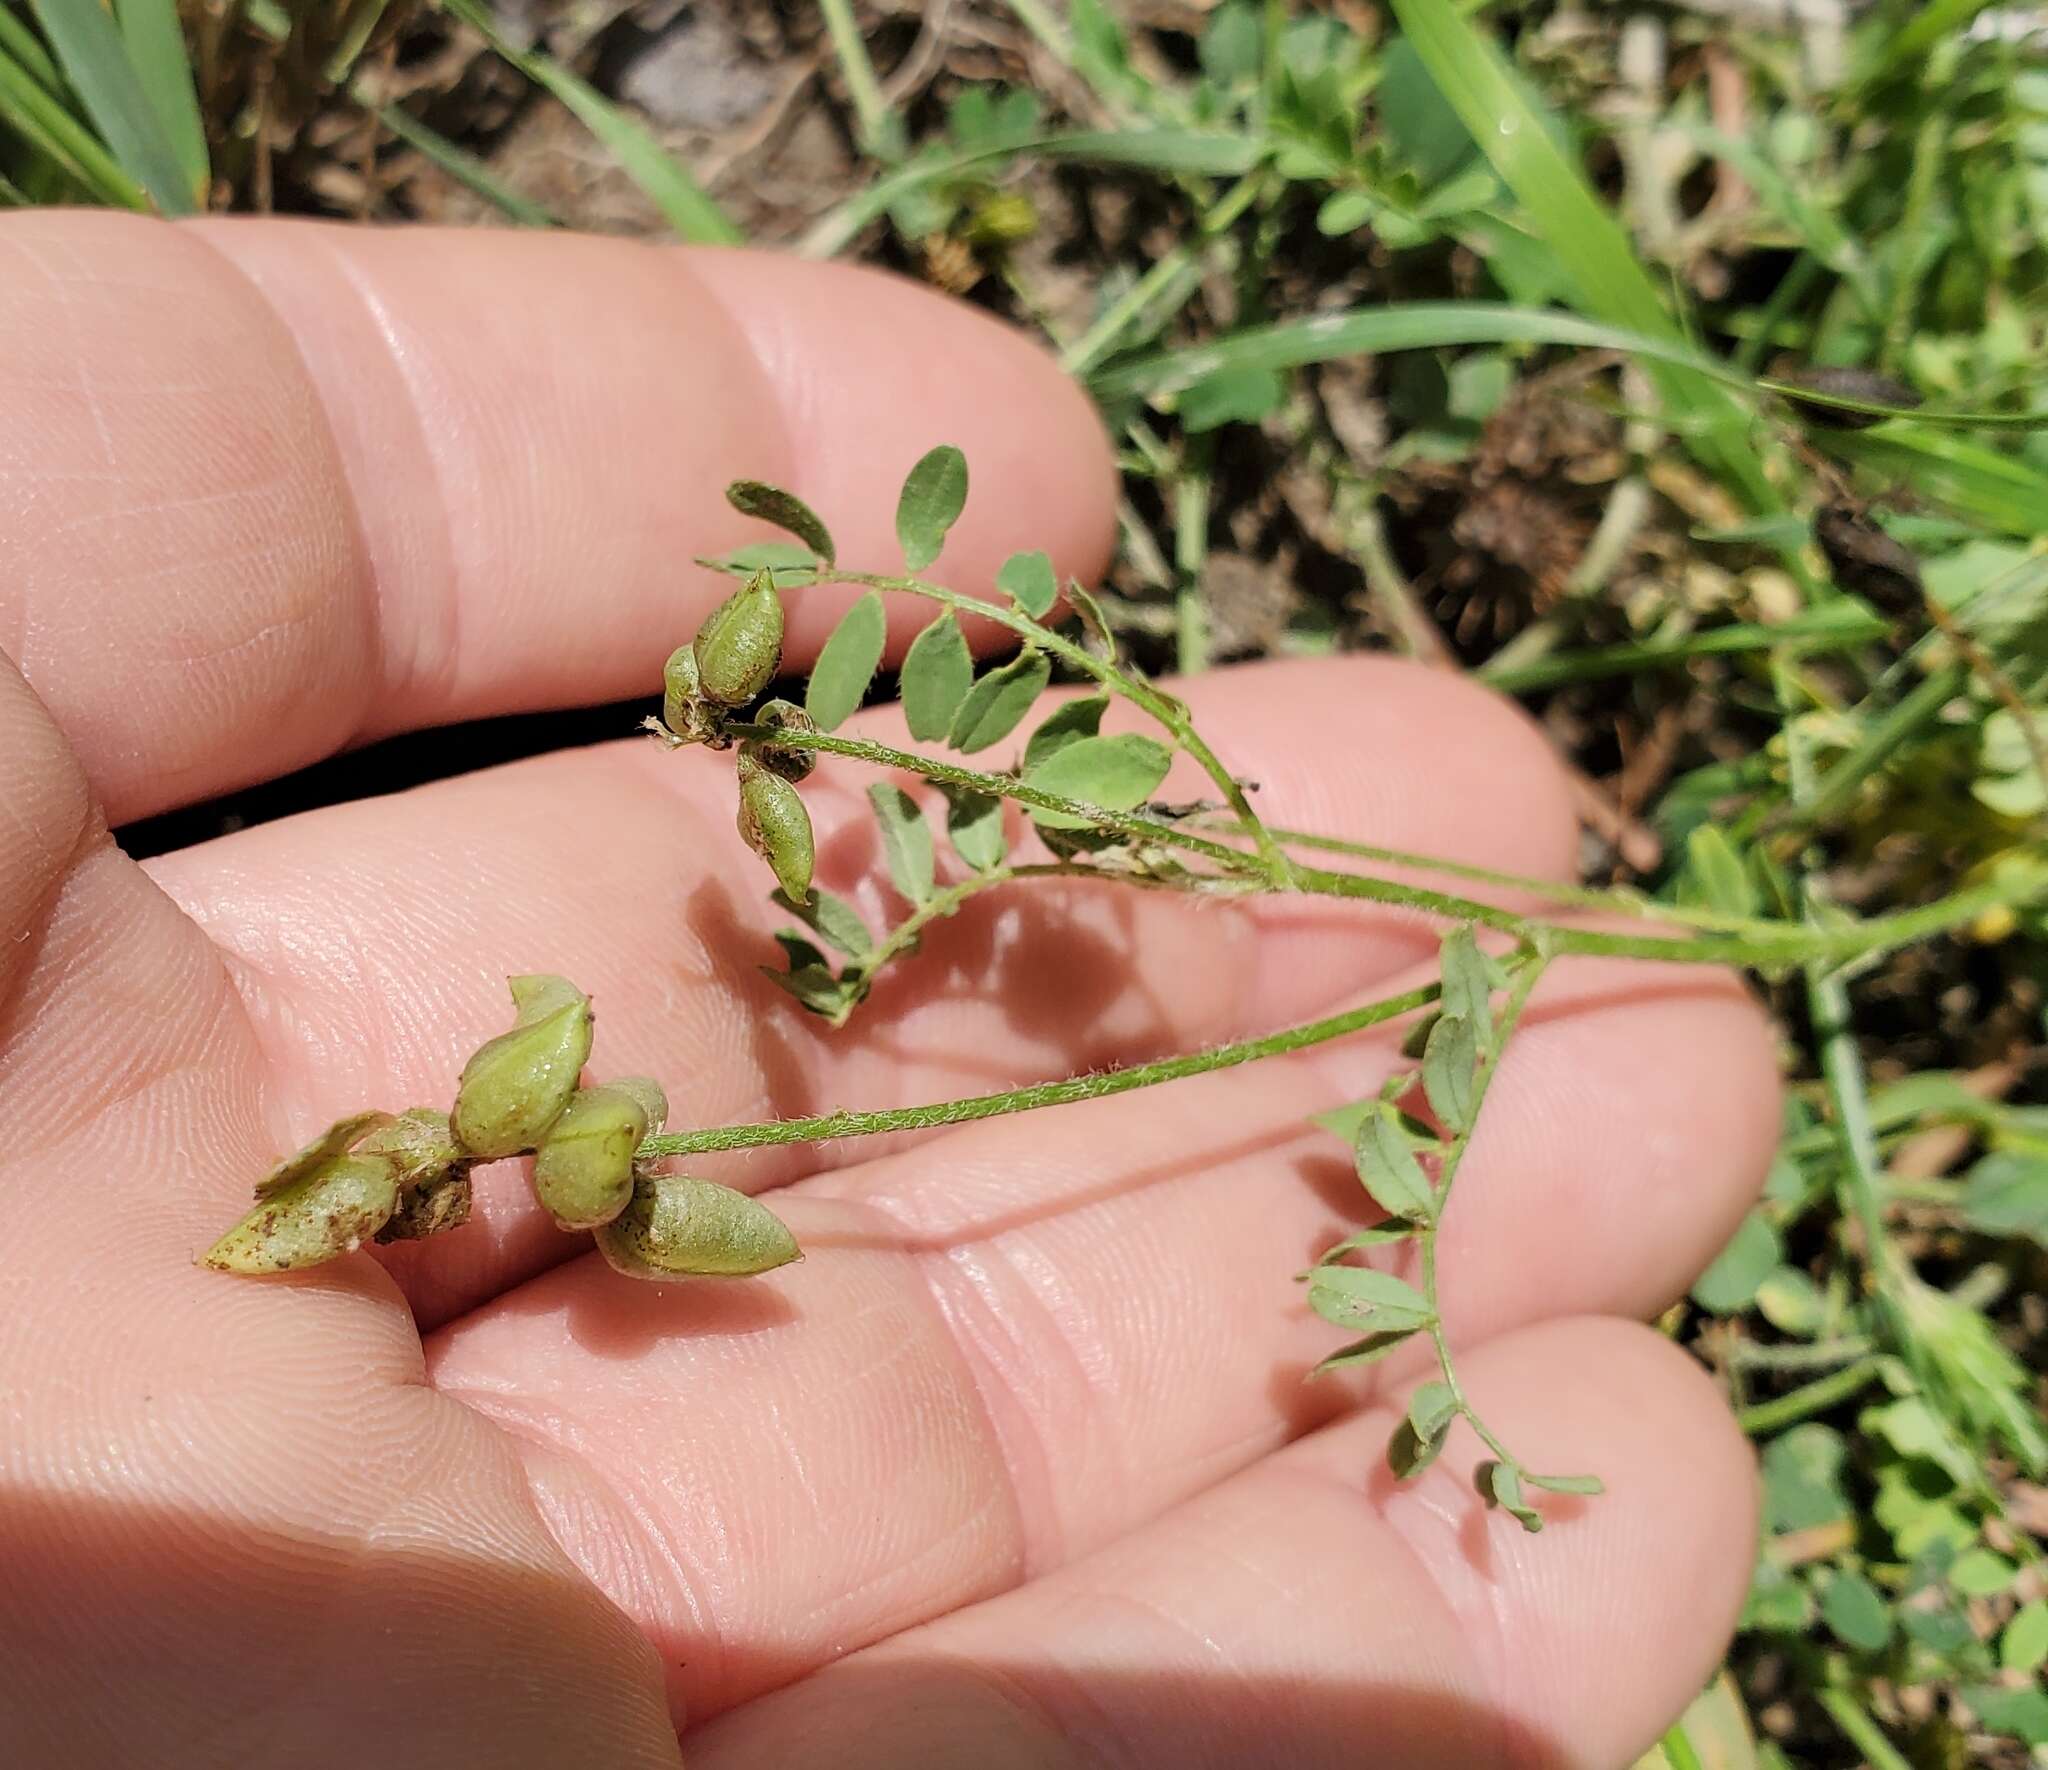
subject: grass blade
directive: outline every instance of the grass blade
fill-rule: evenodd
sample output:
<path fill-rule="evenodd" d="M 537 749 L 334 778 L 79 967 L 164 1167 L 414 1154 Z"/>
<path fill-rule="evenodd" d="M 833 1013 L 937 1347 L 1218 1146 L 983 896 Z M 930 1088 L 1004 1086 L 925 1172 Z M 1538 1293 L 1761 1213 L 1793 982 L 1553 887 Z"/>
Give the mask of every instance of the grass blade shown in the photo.
<path fill-rule="evenodd" d="M 639 122 L 553 58 L 538 52 L 521 51 L 504 38 L 479 0 L 439 0 L 442 7 L 478 32 L 498 55 L 562 102 L 592 133 L 662 213 L 678 236 L 692 243 L 738 245 L 745 237 L 674 156 Z"/>
<path fill-rule="evenodd" d="M 1622 228 L 1559 148 L 1547 124 L 1491 43 L 1447 0 L 1393 0 L 1394 12 L 1431 77 L 1561 263 L 1586 310 L 1606 322 L 1679 345 L 1684 338 Z M 1693 422 L 1679 427 L 1694 451 L 1732 486 L 1752 511 L 1771 511 L 1782 505 L 1746 438 L 1747 416 L 1740 404 L 1711 378 L 1671 361 L 1652 359 L 1650 372 L 1676 416 Z"/>
<path fill-rule="evenodd" d="M 2048 475 L 2019 458 L 1995 452 L 1967 439 L 1924 429 L 1899 426 L 1880 433 L 1831 432 L 1824 440 L 1829 449 L 1919 493 L 1975 518 L 2009 535 L 2028 540 L 2048 532 Z"/>
<path fill-rule="evenodd" d="M 67 96 L 61 75 L 40 38 L 10 7 L 0 5 L 0 52 L 13 57 L 34 80 L 55 96 Z"/>
<path fill-rule="evenodd" d="M 396 137 L 519 225 L 543 228 L 561 225 L 549 210 L 505 185 L 483 163 L 398 107 L 390 104 L 377 110 L 378 121 Z"/>
<path fill-rule="evenodd" d="M 126 173 L 101 142 L 15 58 L 0 51 L 0 120 L 79 183 L 86 192 L 105 205 L 147 211 L 151 206 L 149 194 Z"/>
<path fill-rule="evenodd" d="M 159 121 L 181 169 L 195 207 L 204 208 L 211 180 L 210 156 L 185 39 L 175 0 L 119 0 L 118 21 L 130 64 Z"/>
<path fill-rule="evenodd" d="M 923 159 L 880 179 L 820 219 L 798 245 L 802 255 L 816 259 L 834 256 L 903 195 L 993 161 L 1028 156 L 1178 173 L 1193 176 L 1239 176 L 1262 160 L 1267 146 L 1255 137 L 1208 130 L 1148 129 L 1121 131 L 1076 131 Z"/>
<path fill-rule="evenodd" d="M 32 0 L 34 11 L 63 74 L 114 159 L 163 214 L 192 214 L 198 205 L 178 155 L 128 56 L 128 49 L 111 15 L 95 0 Z"/>

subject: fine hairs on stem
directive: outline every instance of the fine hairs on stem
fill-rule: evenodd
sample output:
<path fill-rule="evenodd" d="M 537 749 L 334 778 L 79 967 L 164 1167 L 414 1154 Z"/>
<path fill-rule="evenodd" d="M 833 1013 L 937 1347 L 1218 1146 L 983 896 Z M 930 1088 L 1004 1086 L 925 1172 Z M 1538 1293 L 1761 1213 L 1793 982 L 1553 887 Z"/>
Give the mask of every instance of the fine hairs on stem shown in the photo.
<path fill-rule="evenodd" d="M 567 978 L 513 976 L 514 1026 L 470 1055 L 449 1110 L 365 1111 L 337 1123 L 258 1182 L 256 1207 L 201 1258 L 224 1272 L 284 1272 L 338 1257 L 368 1241 L 450 1232 L 468 1217 L 470 1169 L 478 1162 L 531 1154 L 535 1196 L 563 1230 L 588 1234 L 620 1274 L 650 1280 L 759 1274 L 800 1256 L 793 1236 L 768 1209 L 738 1192 L 669 1168 L 702 1153 L 927 1129 L 1129 1092 L 1309 1048 L 1408 1016 L 1407 1059 L 1374 1096 L 1318 1118 L 1351 1144 L 1360 1183 L 1379 1220 L 1336 1244 L 1300 1277 L 1309 1307 L 1352 1336 L 1319 1369 L 1370 1363 L 1419 1338 L 1437 1361 L 1388 1443 L 1388 1462 L 1404 1478 L 1430 1465 L 1462 1420 L 1487 1453 L 1473 1471 L 1479 1494 L 1533 1531 L 1543 1526 L 1534 1493 L 1596 1494 L 1597 1477 L 1531 1470 L 1474 1409 L 1439 1312 L 1439 1230 L 1493 1079 L 1546 967 L 1560 957 L 1596 955 L 1801 972 L 1822 987 L 1842 966 L 2040 896 L 2040 879 L 2017 869 L 1883 919 L 1769 919 L 1533 880 L 1266 824 L 1183 702 L 1123 661 L 1097 602 L 1077 581 L 1061 586 L 1045 553 L 1012 555 L 985 598 L 926 579 L 968 497 L 967 463 L 943 445 L 912 467 L 896 511 L 905 570 L 894 575 L 842 567 L 824 522 L 789 491 L 750 480 L 728 488 L 733 506 L 790 536 L 701 563 L 740 582 L 666 664 L 659 742 L 732 755 L 739 831 L 773 876 L 773 902 L 801 925 L 777 932 L 784 962 L 768 974 L 806 1010 L 841 1027 L 931 926 L 986 893 L 1081 877 L 1219 900 L 1291 893 L 1401 907 L 1443 924 L 1439 981 L 1264 1036 L 1138 1065 L 923 1105 L 730 1126 L 669 1128 L 666 1094 L 648 1077 L 588 1084 L 591 1003 Z M 822 753 L 886 771 L 867 793 L 902 916 L 882 931 L 814 881 L 816 846 L 801 789 Z M 838 734 L 868 693 L 884 653 L 884 596 L 917 598 L 935 610 L 904 656 L 899 692 L 914 749 Z M 823 647 L 798 703 L 764 697 L 781 672 L 785 597 L 828 582 L 861 590 Z M 1373 865 L 1415 868 L 1644 926 L 1593 929 L 1365 870 Z M 1013 633 L 1017 651 L 977 671 L 962 617 Z M 1212 796 L 1180 805 L 1156 798 L 1177 756 L 1200 768 Z M 1364 1261 L 1372 1250 L 1412 1242 L 1414 1283 Z M 1151 731 L 1104 733 L 1103 715 L 1115 700 L 1143 715 Z M 1042 708 L 1056 668 L 1090 692 Z M 971 763 L 1026 729 L 1013 760 L 995 768 Z M 895 782 L 905 776 L 935 790 L 944 807 L 923 805 Z M 1013 852 L 1014 806 L 1035 849 Z"/>

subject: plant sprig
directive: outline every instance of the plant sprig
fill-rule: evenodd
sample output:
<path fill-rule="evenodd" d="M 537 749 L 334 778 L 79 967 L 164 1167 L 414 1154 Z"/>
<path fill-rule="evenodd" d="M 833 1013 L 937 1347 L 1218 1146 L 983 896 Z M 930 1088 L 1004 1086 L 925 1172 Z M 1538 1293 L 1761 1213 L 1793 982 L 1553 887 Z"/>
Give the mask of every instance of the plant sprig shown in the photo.
<path fill-rule="evenodd" d="M 702 1153 L 929 1129 L 1133 1091 L 1308 1048 L 1421 1013 L 1404 1068 L 1368 1103 L 1319 1120 L 1349 1136 L 1362 1185 L 1385 1219 L 1339 1242 L 1304 1276 L 1310 1307 L 1358 1335 L 1320 1368 L 1373 1363 L 1419 1337 L 1433 1348 L 1437 1374 L 1416 1390 L 1387 1454 L 1403 1478 L 1430 1466 L 1461 1419 L 1488 1453 L 1473 1477 L 1484 1500 L 1538 1530 L 1533 1491 L 1597 1494 L 1598 1478 L 1533 1471 L 1486 1424 L 1463 1387 L 1439 1303 L 1439 1230 L 1490 1088 L 1538 980 L 1556 957 L 1601 956 L 1795 970 L 1821 980 L 1898 944 L 2042 897 L 2048 869 L 2014 866 L 1929 904 L 1878 919 L 1758 917 L 1747 898 L 1674 906 L 1630 892 L 1557 885 L 1265 823 L 1184 702 L 1124 661 L 1093 598 L 1040 553 L 1014 554 L 996 575 L 997 597 L 973 596 L 927 578 L 969 493 L 965 458 L 941 446 L 911 468 L 897 510 L 904 573 L 869 572 L 840 564 L 829 528 L 793 493 L 753 480 L 731 486 L 731 504 L 791 537 L 703 562 L 742 581 L 667 663 L 662 717 L 648 722 L 664 744 L 733 754 L 742 834 L 775 876 L 774 901 L 801 924 L 778 932 L 785 965 L 765 970 L 805 1008 L 841 1027 L 933 926 L 989 892 L 1083 879 L 1224 899 L 1295 893 L 1384 905 L 1446 923 L 1439 980 L 1278 1032 L 1157 1061 L 924 1105 L 722 1127 L 663 1129 L 666 1102 L 651 1082 L 581 1088 L 589 1004 L 562 979 L 515 979 L 520 1024 L 471 1058 L 452 1115 L 405 1115 L 433 1149 L 405 1168 L 381 1114 L 346 1120 L 264 1180 L 257 1209 L 206 1258 L 232 1270 L 283 1270 L 333 1257 L 372 1235 L 437 1233 L 462 1221 L 471 1163 L 531 1152 L 538 1197 L 564 1229 L 592 1230 L 612 1263 L 638 1277 L 765 1271 L 797 1254 L 780 1222 L 743 1195 L 656 1170 L 660 1162 Z M 904 909 L 878 935 L 853 906 L 815 883 L 816 843 L 801 790 L 822 753 L 909 777 L 944 796 L 943 844 L 925 805 L 892 779 L 868 791 L 888 878 Z M 904 655 L 899 687 L 912 742 L 949 747 L 961 760 L 837 730 L 868 697 L 884 656 L 884 595 L 916 597 L 937 608 Z M 782 667 L 784 596 L 830 582 L 861 592 L 824 643 L 798 703 L 766 696 Z M 1312 864 L 1315 852 L 1529 893 L 1561 910 L 1600 910 L 1657 926 L 1636 933 L 1533 914 L 1377 871 Z M 1177 755 L 1201 769 L 1218 797 L 1186 806 L 1157 799 Z M 962 621 L 1009 629 L 1020 648 L 977 672 Z M 1414 1244 L 1417 1283 L 1355 1260 L 1368 1249 Z M 1101 729 L 1116 700 L 1148 719 L 1155 734 Z M 1042 855 L 1015 849 L 1005 806 L 1018 808 Z M 1093 692 L 1048 703 L 1056 665 Z M 1021 734 L 1021 752 L 1004 768 L 970 762 Z"/>

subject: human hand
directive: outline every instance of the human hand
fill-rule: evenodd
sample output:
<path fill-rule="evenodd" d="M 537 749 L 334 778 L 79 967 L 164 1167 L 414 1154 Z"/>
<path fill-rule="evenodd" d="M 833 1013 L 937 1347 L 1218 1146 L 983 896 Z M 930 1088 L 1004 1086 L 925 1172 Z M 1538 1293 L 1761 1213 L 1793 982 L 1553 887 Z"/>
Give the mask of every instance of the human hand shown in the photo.
<path fill-rule="evenodd" d="M 104 829 L 406 727 L 642 694 L 725 586 L 686 562 L 750 536 L 719 490 L 742 473 L 788 484 L 821 510 L 849 559 L 888 560 L 895 484 L 932 443 L 960 443 L 977 481 L 944 571 L 975 588 L 1018 546 L 1087 577 L 1107 553 L 1114 482 L 1093 416 L 1036 355 L 962 307 L 850 270 L 584 240 L 33 214 L 0 225 L 1 497 L 0 825 L 0 1199 L 0 1760 L 30 1770 L 133 1766 L 674 1766 L 804 1766 L 1619 1765 L 1656 1735 L 1714 1665 L 1747 1582 L 1755 1526 L 1748 1454 L 1706 1378 L 1634 1319 L 1680 1295 L 1754 1194 L 1777 1126 L 1764 1023 L 1730 979 L 1645 965 L 1559 964 L 1503 1063 L 1443 1234 L 1445 1312 L 1480 1407 L 1533 1463 L 1598 1470 L 1606 1497 L 1551 1502 L 1541 1538 L 1480 1507 L 1454 1453 L 1397 1489 L 1380 1454 L 1412 1362 L 1304 1385 L 1331 1338 L 1285 1279 L 1362 1214 L 1356 1184 L 1305 1115 L 1370 1091 L 1397 1054 L 1368 1038 L 1144 1093 L 883 1146 L 764 1151 L 692 1169 L 772 1196 L 810 1258 L 757 1283 L 633 1284 L 547 1224 L 511 1165 L 479 1171 L 476 1221 L 458 1233 L 273 1280 L 232 1279 L 192 1265 L 276 1154 L 346 1110 L 446 1102 L 462 1055 L 502 1024 L 505 973 L 562 971 L 592 992 L 601 1070 L 659 1076 L 674 1127 L 933 1099 L 1237 1037 L 1353 1001 L 1430 962 L 1432 931 L 1394 913 L 1280 899 L 1213 907 L 1060 883 L 971 905 L 839 1035 L 820 1033 L 758 976 L 766 875 L 735 834 L 727 774 L 628 740 L 297 817 L 136 866 Z M 1358 657 L 1226 671 L 1186 685 L 1205 731 L 1275 819 L 1534 875 L 1570 873 L 1574 819 L 1548 749 L 1509 708 L 1440 673 Z M 809 789 L 828 884 L 865 867 L 860 775 L 825 764 Z M 814 650 L 844 596 L 791 598 L 791 657 Z"/>

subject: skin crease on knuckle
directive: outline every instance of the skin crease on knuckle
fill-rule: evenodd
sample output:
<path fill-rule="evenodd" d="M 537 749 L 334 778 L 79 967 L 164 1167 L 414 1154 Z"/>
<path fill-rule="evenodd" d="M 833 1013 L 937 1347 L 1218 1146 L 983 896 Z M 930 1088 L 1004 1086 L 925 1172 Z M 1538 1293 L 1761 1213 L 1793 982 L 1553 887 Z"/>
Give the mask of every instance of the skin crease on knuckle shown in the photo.
<path fill-rule="evenodd" d="M 89 778 L 118 817 L 320 755 L 365 731 L 389 682 L 391 627 L 367 589 L 376 571 L 332 388 L 308 367 L 305 332 L 278 318 L 256 234 L 234 270 L 218 245 L 234 228 L 175 233 L 110 218 L 0 232 L 23 270 L 15 317 L 51 300 L 117 331 L 114 319 L 144 296 L 178 350 L 207 370 L 199 389 L 168 382 L 139 356 L 101 355 L 69 407 L 45 389 L 56 444 L 90 463 L 112 448 L 124 475 L 109 503 L 79 513 L 58 542 L 25 518 L 39 492 L 31 479 L 0 472 L 19 586 L 9 636 L 48 687 L 54 725 L 11 676 L 0 679 L 0 814 L 19 836 L 0 854 L 0 910 L 57 931 L 47 950 L 0 959 L 0 988 L 95 1076 L 98 1120 L 79 1119 L 52 1148 L 91 1170 L 147 1181 L 123 1258 L 135 1260 L 132 1293 L 116 1307 L 82 1267 L 64 1296 L 100 1300 L 69 1383 L 89 1403 L 53 1443 L 72 1489 L 58 1529 L 28 1530 L 0 1481 L 0 1536 L 28 1541 L 16 1601 L 0 1599 L 0 1637 L 27 1645 L 0 1682 L 0 1717 L 23 1716 L 41 1679 L 53 1686 L 28 1738 L 63 1770 L 127 1760 L 97 1677 L 58 1690 L 63 1652 L 78 1643 L 115 1646 L 130 1708 L 152 1707 L 178 1742 L 166 1770 L 252 1760 L 258 1745 L 211 1706 L 234 1684 L 219 1644 L 259 1671 L 247 1695 L 258 1735 L 267 1723 L 272 1762 L 675 1762 L 649 1636 L 601 1593 L 617 1590 L 602 1572 L 587 1584 L 559 1541 L 576 1535 L 574 1521 L 535 1510 L 542 1456 L 530 1460 L 481 1414 L 420 1384 L 416 1331 L 396 1288 L 374 1266 L 231 1297 L 185 1262 L 199 1226 L 231 1190 L 192 1151 L 226 1149 L 252 1169 L 276 1117 L 259 1077 L 263 1052 L 217 950 L 109 846 L 71 864 L 102 828 L 88 800 Z M 1217 1470 L 1218 1493 L 1267 1479 L 1243 1516 L 1268 1542 L 1218 1544 L 1200 1528 L 1233 1502 L 1189 1499 L 1194 1525 L 1174 1511 L 1129 1520 L 1136 1548 L 1110 1533 L 1047 1592 L 1036 1582 L 923 1625 L 960 1634 L 934 1652 L 981 1666 L 1023 1714 L 1081 1716 L 1079 1761 L 1143 1761 L 1203 1716 L 1210 1754 L 1250 1764 L 1263 1743 L 1231 1732 L 1252 1718 L 1240 1682 L 1199 1673 L 1178 1698 L 1172 1671 L 1190 1641 L 1225 1640 L 1232 1618 L 1194 1620 L 1242 1575 L 1241 1617 L 1267 1617 L 1257 1639 L 1236 1647 L 1251 1662 L 1289 1639 L 1286 1615 L 1259 1606 L 1274 1593 L 1314 1588 L 1290 1557 L 1327 1554 L 1289 1539 L 1290 1495 L 1357 1506 L 1356 1475 L 1376 1449 L 1342 1451 L 1347 1475 L 1288 1479 Z M 1468 741 L 1443 748 L 1434 791 L 1398 793 L 1283 744 L 1267 790 L 1304 823 L 1399 823 L 1403 842 L 1541 873 L 1568 871 L 1571 822 L 1559 778 L 1521 716 L 1491 700 L 1449 707 L 1445 723 Z M 1624 1638 L 1631 1604 L 1659 1580 L 1695 1576 L 1642 1546 L 1639 1515 L 1623 1506 L 1551 1560 L 1502 1535 L 1503 1574 L 1486 1602 L 1519 1606 L 1524 1626 L 1550 1630 L 1543 1659 L 1554 1703 Z M 1258 1669 L 1291 1695 L 1296 1738 L 1317 1744 L 1327 1719 L 1300 1709 L 1300 1688 L 1320 1676 L 1349 1724 L 1402 1740 L 1396 1756 L 1419 1766 L 1463 1727 L 1487 1736 L 1542 1702 L 1501 1685 L 1482 1700 L 1483 1715 L 1441 1710 L 1438 1742 L 1404 1736 L 1400 1696 L 1360 1668 L 1400 1660 L 1368 1632 L 1326 1677 L 1301 1661 Z M 62 654 L 98 619 L 109 639 L 136 640 L 128 610 L 165 612 L 174 622 L 220 611 L 221 624 L 175 634 L 169 653 L 142 629 L 131 659 L 153 666 L 95 680 L 62 667 Z M 1661 1399 L 1672 1379 L 1653 1362 L 1595 1341 L 1523 1366 L 1532 1390 L 1553 1383 L 1530 1373 L 1577 1365 L 1615 1383 L 1586 1393 Z M 116 590 L 139 522 L 165 525 L 154 595 L 82 612 L 62 573 Z M 1680 1385 L 1664 1408 L 1669 1446 L 1688 1447 L 1718 1481 L 1731 1463 L 1708 1396 Z M 381 1721 L 336 1687 L 331 1644 L 371 1631 L 385 1665 Z M 1580 1641 L 1557 1622 L 1559 1598 L 1590 1569 L 1624 1588 L 1607 1606 L 1612 1635 Z M 160 1518 L 108 1512 L 99 1561 L 80 1560 L 85 1500 L 159 1482 Z M 503 686 L 462 682 L 444 656 L 415 652 L 411 680 L 444 696 L 447 708 L 485 708 Z M 1680 1683 L 1730 1604 L 1714 1585 L 1700 1625 L 1659 1643 L 1659 1678 Z M 758 1727 L 749 1764 L 788 1761 L 772 1700 L 734 1711 L 729 1725 Z M 1048 1669 L 1031 1644 L 1093 1623 L 1093 1659 Z M 1473 805 L 1520 803 L 1506 860 L 1473 831 Z M 210 514 L 180 480 L 192 457 L 227 473 L 234 490 Z M 1531 1767 L 1582 1760 L 1544 1755 L 1568 1722 L 1540 1714 L 1514 1755 Z M 219 1488 L 181 1490 L 194 1447 L 235 1445 L 245 1462 L 204 1471 Z M 1415 1554 L 1428 1578 L 1471 1553 L 1463 1526 Z M 22 1215 L 29 1242 L 66 1246 L 53 1205 L 32 1199 Z M 1681 1546 L 1725 1549 L 1744 1521 L 1724 1506 Z M 1245 697 L 1245 717 L 1283 719 L 1254 671 L 1221 688 Z M 795 1687 L 859 1714 L 855 1688 L 829 1671 Z M 41 1626 L 54 1632 L 46 1654 L 19 1592 L 69 1593 Z M 771 1469 L 734 1463 L 725 1472 L 741 1499 L 772 1484 Z M 1440 1522 L 1477 1516 L 1468 1497 L 1415 1502 Z M 1624 1471 L 1647 1454 L 1610 1421 L 1613 1464 Z M 1419 682 L 1382 664 L 1380 707 Z M 1405 1551 L 1384 1560 L 1386 1590 L 1416 1576 Z M 141 758 L 132 726 L 160 726 L 161 748 Z M 920 1635 L 869 1651 L 903 1657 L 921 1650 Z M 1567 1412 L 1592 1405 L 1565 1384 L 1552 1400 Z M 30 1077 L 38 1100 L 57 1100 L 48 1071 Z M 747 350 L 777 354 L 759 321 Z M 1343 776 L 1384 795 L 1361 806 Z M 1048 1605 L 989 1620 L 994 1605 Z M 902 1718 L 875 1709 L 875 1739 Z M 234 351 L 214 349 L 222 330 L 239 335 Z"/>

